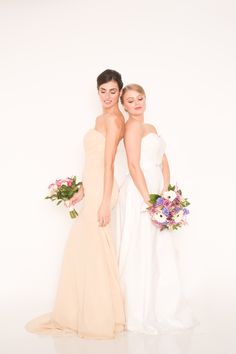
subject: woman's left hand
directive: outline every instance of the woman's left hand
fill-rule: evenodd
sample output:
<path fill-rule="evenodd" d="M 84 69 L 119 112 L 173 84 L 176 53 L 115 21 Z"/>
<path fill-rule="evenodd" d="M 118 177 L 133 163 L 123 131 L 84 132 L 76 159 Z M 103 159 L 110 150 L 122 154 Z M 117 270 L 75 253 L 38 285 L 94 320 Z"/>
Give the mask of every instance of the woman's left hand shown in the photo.
<path fill-rule="evenodd" d="M 98 210 L 98 220 L 99 226 L 104 227 L 108 224 L 109 224 L 110 220 L 110 208 L 109 203 L 102 202 Z"/>

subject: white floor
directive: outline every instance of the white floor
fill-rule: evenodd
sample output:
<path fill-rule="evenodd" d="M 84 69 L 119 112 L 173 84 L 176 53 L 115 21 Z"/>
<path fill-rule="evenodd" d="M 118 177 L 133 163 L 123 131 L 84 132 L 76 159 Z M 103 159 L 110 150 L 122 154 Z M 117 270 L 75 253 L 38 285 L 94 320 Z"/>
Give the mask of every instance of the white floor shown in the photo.
<path fill-rule="evenodd" d="M 25 332 L 24 325 L 29 318 L 28 311 L 21 310 L 21 315 L 19 310 L 10 312 L 1 313 L 0 325 L 1 331 L 0 354 L 11 354 L 15 353 L 26 354 L 236 354 L 236 320 L 234 315 L 228 311 L 211 313 L 206 309 L 196 309 L 200 323 L 194 330 L 182 332 L 183 333 L 168 335 L 157 335 L 159 336 L 137 334 L 129 332 L 122 334 L 114 340 L 102 341 L 86 340 L 76 337 L 65 337 L 41 336 Z"/>

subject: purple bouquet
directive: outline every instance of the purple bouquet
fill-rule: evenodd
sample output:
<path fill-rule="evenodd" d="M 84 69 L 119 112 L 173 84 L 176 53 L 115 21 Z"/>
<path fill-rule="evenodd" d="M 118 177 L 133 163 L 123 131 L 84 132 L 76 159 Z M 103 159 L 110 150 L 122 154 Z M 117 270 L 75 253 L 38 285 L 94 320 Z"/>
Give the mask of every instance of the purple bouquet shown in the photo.
<path fill-rule="evenodd" d="M 147 210 L 151 216 L 151 219 L 154 225 L 156 225 L 161 231 L 165 229 L 172 230 L 176 230 L 182 226 L 187 224 L 186 216 L 189 214 L 189 210 L 186 207 L 190 204 L 187 198 L 183 198 L 181 190 L 175 185 L 169 185 L 168 190 L 161 195 L 155 194 L 150 194 L 150 201 L 153 205 L 147 208 Z"/>

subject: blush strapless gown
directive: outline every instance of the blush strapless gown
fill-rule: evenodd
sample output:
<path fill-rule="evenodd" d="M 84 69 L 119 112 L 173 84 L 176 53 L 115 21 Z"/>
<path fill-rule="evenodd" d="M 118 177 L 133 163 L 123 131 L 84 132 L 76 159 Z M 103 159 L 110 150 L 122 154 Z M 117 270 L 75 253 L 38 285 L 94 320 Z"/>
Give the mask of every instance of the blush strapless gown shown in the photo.
<path fill-rule="evenodd" d="M 160 232 L 151 222 L 150 215 L 144 211 L 147 207 L 128 172 L 120 189 L 116 212 L 116 243 L 122 290 L 124 295 L 125 301 L 126 325 L 128 330 L 146 333 L 155 334 L 162 332 L 174 331 L 193 327 L 197 323 L 183 296 L 180 283 L 175 248 L 173 242 L 174 232 L 164 231 Z M 162 137 L 154 133 L 150 133 L 142 138 L 140 163 L 150 193 L 160 193 L 163 186 L 162 159 L 166 146 L 165 142 Z"/>
<path fill-rule="evenodd" d="M 85 157 L 85 166 L 83 174 L 83 183 L 85 194 L 82 207 L 73 225 L 66 244 L 57 293 L 53 309 L 51 313 L 43 315 L 32 320 L 26 324 L 26 329 L 31 332 L 46 334 L 74 334 L 84 338 L 101 339 L 115 338 L 116 333 L 123 331 L 125 326 L 125 321 L 122 296 L 119 281 L 119 277 L 110 224 L 105 227 L 98 227 L 97 212 L 101 202 L 103 191 L 105 137 L 95 129 L 90 129 L 84 137 Z M 112 195 L 112 208 L 118 199 L 118 186 L 114 180 Z"/>

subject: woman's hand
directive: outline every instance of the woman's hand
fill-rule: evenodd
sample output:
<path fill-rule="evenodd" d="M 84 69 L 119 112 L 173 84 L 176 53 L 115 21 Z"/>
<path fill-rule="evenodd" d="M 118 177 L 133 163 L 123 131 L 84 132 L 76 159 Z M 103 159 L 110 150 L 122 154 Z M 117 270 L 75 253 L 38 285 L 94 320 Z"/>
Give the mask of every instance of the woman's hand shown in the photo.
<path fill-rule="evenodd" d="M 147 204 L 147 206 L 152 206 L 153 204 L 148 200 L 144 200 L 145 204 Z"/>
<path fill-rule="evenodd" d="M 153 205 L 150 201 L 149 199 L 144 199 L 145 204 L 149 206 L 149 207 Z"/>
<path fill-rule="evenodd" d="M 69 200 L 65 202 L 65 204 L 67 207 L 71 207 L 69 206 L 74 205 L 82 200 L 84 196 L 84 189 L 82 185 L 81 185 L 77 193 L 75 193 L 73 197 Z"/>
<path fill-rule="evenodd" d="M 105 202 L 102 202 L 98 210 L 98 220 L 99 226 L 104 227 L 108 224 L 109 224 L 110 220 L 110 216 L 111 210 L 110 212 L 110 207 L 109 203 Z"/>

